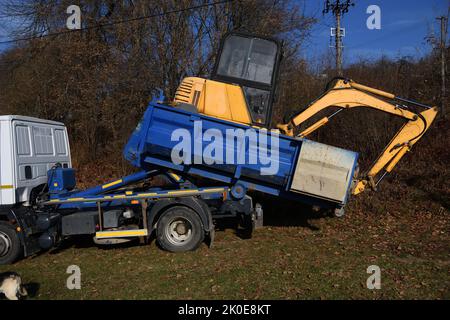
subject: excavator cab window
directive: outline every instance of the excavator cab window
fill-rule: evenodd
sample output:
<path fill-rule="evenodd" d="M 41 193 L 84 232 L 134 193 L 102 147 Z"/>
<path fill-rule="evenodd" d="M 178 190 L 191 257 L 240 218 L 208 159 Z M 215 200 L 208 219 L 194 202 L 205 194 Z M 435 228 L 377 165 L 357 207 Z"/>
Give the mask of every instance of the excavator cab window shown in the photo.
<path fill-rule="evenodd" d="M 276 40 L 268 38 L 263 38 L 245 34 L 231 33 L 225 37 L 222 43 L 212 77 L 213 79 L 218 81 L 236 84 L 241 86 L 246 99 L 248 110 L 252 118 L 253 124 L 268 127 L 270 124 L 274 94 L 276 86 L 278 67 L 281 57 L 281 46 Z"/>

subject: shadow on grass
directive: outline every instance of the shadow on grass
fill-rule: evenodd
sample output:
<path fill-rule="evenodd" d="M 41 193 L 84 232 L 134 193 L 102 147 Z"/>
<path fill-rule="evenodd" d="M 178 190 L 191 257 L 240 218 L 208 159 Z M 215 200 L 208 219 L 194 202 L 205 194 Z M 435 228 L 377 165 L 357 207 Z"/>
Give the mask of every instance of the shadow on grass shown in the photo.
<path fill-rule="evenodd" d="M 31 298 L 32 298 L 36 297 L 38 292 L 40 288 L 40 284 L 35 282 L 30 282 L 23 285 L 23 287 L 27 290 L 28 296 L 26 297 Z"/>
<path fill-rule="evenodd" d="M 441 206 L 447 210 L 450 210 L 450 192 L 442 192 L 439 188 L 435 186 L 432 182 L 437 180 L 439 176 L 439 173 L 432 173 L 434 174 L 422 175 L 417 175 L 411 174 L 409 177 L 402 179 L 408 185 L 416 188 L 425 194 L 425 198 L 428 198 L 436 202 Z M 450 177 L 450 175 L 443 173 L 441 173 L 445 176 Z M 424 187 L 428 185 L 428 188 Z M 429 187 L 431 183 L 431 188 Z M 448 179 L 445 180 L 448 181 Z"/>
<path fill-rule="evenodd" d="M 285 227 L 300 227 L 307 228 L 313 231 L 319 231 L 320 229 L 312 223 L 312 221 L 322 219 L 330 215 L 325 210 L 317 211 L 310 206 L 300 203 L 262 194 L 252 194 L 254 204 L 261 203 L 264 211 L 264 226 Z M 134 239 L 128 242 L 117 244 L 95 244 L 91 235 L 76 235 L 63 240 L 57 247 L 47 251 L 50 255 L 56 255 L 70 248 L 87 248 L 96 247 L 102 250 L 111 250 L 127 248 L 145 244 L 139 242 L 139 239 Z M 224 231 L 227 229 L 235 230 L 235 235 L 242 239 L 250 239 L 252 236 L 248 229 L 242 228 L 239 223 L 238 219 L 232 218 L 225 218 L 216 221 L 216 231 Z M 150 243 L 155 240 L 154 233 L 147 242 Z M 45 252 L 42 252 L 34 256 L 37 257 Z"/>
<path fill-rule="evenodd" d="M 252 194 L 253 204 L 260 203 L 262 206 L 264 214 L 263 222 L 263 226 L 268 227 L 299 227 L 306 228 L 312 231 L 319 231 L 320 229 L 312 223 L 313 221 L 325 218 L 330 216 L 329 211 L 323 210 L 315 210 L 310 206 L 297 202 L 285 200 L 275 197 L 270 197 L 266 195 L 256 194 Z M 239 222 L 239 219 L 233 218 L 226 218 L 216 221 L 216 231 L 224 231 L 227 229 L 235 230 L 235 235 L 242 239 L 250 239 L 252 236 L 249 228 L 243 228 Z"/>
<path fill-rule="evenodd" d="M 285 227 L 302 227 L 307 228 L 313 231 L 317 231 L 320 229 L 311 223 L 312 221 L 322 219 L 331 215 L 325 210 L 315 211 L 311 206 L 298 202 L 286 200 L 276 197 L 267 196 L 267 195 L 256 194 L 252 195 L 255 203 L 259 202 L 262 206 L 264 214 L 264 226 Z"/>
<path fill-rule="evenodd" d="M 140 245 L 139 239 L 130 239 L 130 241 L 123 243 L 106 245 L 94 243 L 92 235 L 76 235 L 65 239 L 56 247 L 46 251 L 42 251 L 29 258 L 34 259 L 42 255 L 47 253 L 51 255 L 57 255 L 68 249 L 73 248 L 79 249 L 86 248 L 90 248 L 95 247 L 102 250 L 109 250 L 122 249 L 126 248 L 133 247 Z"/>

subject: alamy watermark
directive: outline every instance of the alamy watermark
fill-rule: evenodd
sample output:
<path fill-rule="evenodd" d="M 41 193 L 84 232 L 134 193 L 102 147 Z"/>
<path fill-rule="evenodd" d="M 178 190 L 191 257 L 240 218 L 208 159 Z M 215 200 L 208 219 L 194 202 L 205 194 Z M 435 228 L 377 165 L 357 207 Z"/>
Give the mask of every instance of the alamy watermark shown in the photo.
<path fill-rule="evenodd" d="M 376 289 L 381 289 L 381 270 L 379 266 L 375 265 L 372 265 L 367 268 L 367 274 L 371 274 L 367 279 L 366 284 L 367 288 L 371 290 Z"/>
<path fill-rule="evenodd" d="M 81 288 L 81 270 L 79 266 L 75 265 L 71 265 L 66 269 L 66 273 L 71 275 L 67 278 L 66 282 L 66 286 L 69 290 L 73 290 L 75 289 L 80 290 Z"/>
<path fill-rule="evenodd" d="M 377 5 L 371 5 L 367 7 L 366 13 L 371 15 L 367 18 L 366 23 L 366 25 L 369 30 L 380 29 L 381 29 L 381 10 L 379 6 Z"/>
<path fill-rule="evenodd" d="M 202 164 L 211 165 L 218 164 L 259 165 L 260 175 L 277 175 L 279 168 L 279 134 L 262 129 L 258 130 L 251 128 L 245 129 L 227 129 L 223 131 L 212 128 L 208 129 L 203 132 L 203 127 L 201 119 L 194 122 L 193 136 L 189 130 L 182 128 L 174 130 L 171 135 L 171 141 L 179 142 L 172 148 L 171 155 L 172 162 L 177 165 L 182 164 Z"/>
<path fill-rule="evenodd" d="M 66 27 L 70 30 L 77 30 L 81 29 L 81 11 L 79 6 L 75 5 L 71 5 L 67 8 L 66 13 L 71 15 L 66 19 Z"/>

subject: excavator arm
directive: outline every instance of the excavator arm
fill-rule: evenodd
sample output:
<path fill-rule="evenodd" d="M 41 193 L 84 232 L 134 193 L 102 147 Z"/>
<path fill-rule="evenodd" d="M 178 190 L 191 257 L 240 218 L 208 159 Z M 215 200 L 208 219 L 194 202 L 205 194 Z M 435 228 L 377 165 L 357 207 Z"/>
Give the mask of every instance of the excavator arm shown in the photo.
<path fill-rule="evenodd" d="M 362 178 L 358 178 L 353 194 L 358 194 L 364 191 L 368 185 L 374 190 L 386 174 L 390 173 L 395 166 L 399 161 L 423 135 L 427 131 L 437 115 L 437 107 L 429 107 L 416 102 L 407 100 L 386 92 L 359 84 L 349 79 L 338 78 L 333 87 L 327 91 L 310 105 L 303 111 L 295 116 L 286 124 L 278 124 L 277 127 L 281 132 L 290 136 L 294 136 L 294 129 L 321 111 L 331 107 L 338 107 L 339 109 L 331 115 L 321 119 L 304 130 L 297 135 L 299 138 L 305 137 L 324 125 L 329 122 L 331 118 L 344 109 L 363 107 L 371 108 L 404 118 L 408 121 L 404 124 L 385 148 L 367 172 Z M 413 105 L 422 107 L 427 109 L 419 113 L 414 113 L 404 104 Z M 384 171 L 380 178 L 375 183 L 375 179 L 381 171 Z"/>

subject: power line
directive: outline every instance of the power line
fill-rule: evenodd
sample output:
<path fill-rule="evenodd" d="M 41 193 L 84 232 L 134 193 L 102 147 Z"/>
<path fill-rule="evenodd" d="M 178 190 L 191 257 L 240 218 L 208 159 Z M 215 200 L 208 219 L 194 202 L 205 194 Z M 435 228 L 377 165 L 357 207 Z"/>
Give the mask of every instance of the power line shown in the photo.
<path fill-rule="evenodd" d="M 342 52 L 341 17 L 344 14 L 348 12 L 350 6 L 354 6 L 354 3 L 352 3 L 352 0 L 335 0 L 334 2 L 330 2 L 330 0 L 326 0 L 324 7 L 323 14 L 328 13 L 331 11 L 336 18 L 335 39 L 336 61 L 336 67 L 338 76 L 343 76 L 342 65 Z"/>
<path fill-rule="evenodd" d="M 151 15 L 133 18 L 125 20 L 116 21 L 95 26 L 81 28 L 79 29 L 69 30 L 58 32 L 51 33 L 39 36 L 35 36 L 16 39 L 12 40 L 2 41 L 1 40 L 0 45 L 5 44 L 13 43 L 21 41 L 27 41 L 31 40 L 57 36 L 70 33 L 79 32 L 111 26 L 121 24 L 137 21 L 153 18 L 160 17 L 171 14 L 179 13 L 187 11 L 195 10 L 207 7 L 228 3 L 235 1 L 236 0 L 222 0 L 224 1 L 219 1 L 190 7 L 186 8 L 173 10 Z"/>

